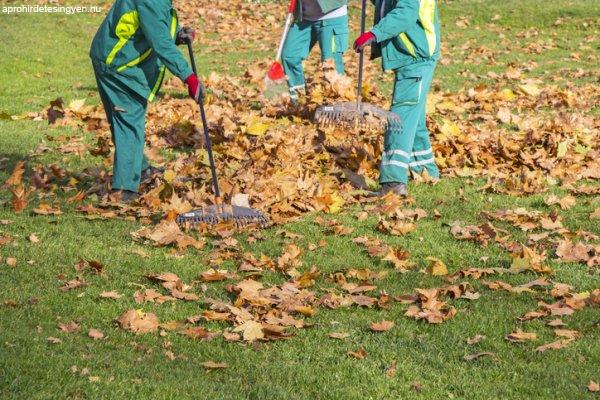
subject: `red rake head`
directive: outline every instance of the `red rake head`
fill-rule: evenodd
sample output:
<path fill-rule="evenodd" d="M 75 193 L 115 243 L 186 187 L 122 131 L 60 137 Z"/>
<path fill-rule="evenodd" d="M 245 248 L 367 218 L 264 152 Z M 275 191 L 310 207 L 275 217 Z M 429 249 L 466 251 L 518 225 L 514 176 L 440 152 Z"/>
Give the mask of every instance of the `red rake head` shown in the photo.
<path fill-rule="evenodd" d="M 271 66 L 267 74 L 267 77 L 271 80 L 275 81 L 276 80 L 280 80 L 285 79 L 285 75 L 286 76 L 280 63 L 276 61 Z"/>

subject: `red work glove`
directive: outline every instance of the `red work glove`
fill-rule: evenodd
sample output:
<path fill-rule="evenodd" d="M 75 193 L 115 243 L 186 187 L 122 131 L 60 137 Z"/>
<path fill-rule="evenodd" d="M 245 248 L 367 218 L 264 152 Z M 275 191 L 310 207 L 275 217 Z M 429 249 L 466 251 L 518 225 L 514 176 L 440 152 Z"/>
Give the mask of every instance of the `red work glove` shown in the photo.
<path fill-rule="evenodd" d="M 178 45 L 186 44 L 189 42 L 194 42 L 196 33 L 194 29 L 189 27 L 182 27 L 177 34 L 175 42 L 177 46 Z"/>
<path fill-rule="evenodd" d="M 204 89 L 202 84 L 197 78 L 196 74 L 192 73 L 191 75 L 186 78 L 185 82 L 188 87 L 188 92 L 189 96 L 197 102 L 199 102 L 200 98 L 204 98 Z"/>
<path fill-rule="evenodd" d="M 362 34 L 355 40 L 354 45 L 354 49 L 357 53 L 358 52 L 362 51 L 365 47 L 375 41 L 376 41 L 376 37 L 375 36 L 372 32 L 369 31 Z"/>

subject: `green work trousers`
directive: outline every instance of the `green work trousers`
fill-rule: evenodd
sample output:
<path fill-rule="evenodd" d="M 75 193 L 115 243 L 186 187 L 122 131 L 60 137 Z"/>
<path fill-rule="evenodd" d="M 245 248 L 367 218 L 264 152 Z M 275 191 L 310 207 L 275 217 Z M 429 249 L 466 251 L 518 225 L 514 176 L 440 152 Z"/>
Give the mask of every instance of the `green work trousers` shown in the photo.
<path fill-rule="evenodd" d="M 308 56 L 313 46 L 318 42 L 321 52 L 322 61 L 333 59 L 338 73 L 344 74 L 343 54 L 348 48 L 348 15 L 340 17 L 316 21 L 309 21 L 293 22 L 285 42 L 282 54 L 282 65 L 287 76 L 291 99 L 297 98 L 299 92 L 304 91 L 305 87 L 305 78 L 302 63 Z"/>
<path fill-rule="evenodd" d="M 113 166 L 112 190 L 126 190 L 137 192 L 139 187 L 142 171 L 149 166 L 148 161 L 144 154 L 145 127 L 147 100 L 129 88 L 115 77 L 94 67 L 100 97 L 105 110 L 115 148 Z"/>
<path fill-rule="evenodd" d="M 384 147 L 380 167 L 380 183 L 408 182 L 408 169 L 420 174 L 425 169 L 431 177 L 439 178 L 439 172 L 430 143 L 429 132 L 426 126 L 426 102 L 436 64 L 435 61 L 425 61 L 412 64 L 395 70 L 395 79 L 391 111 L 400 116 L 402 124 L 402 131 L 387 131 L 384 140 Z"/>

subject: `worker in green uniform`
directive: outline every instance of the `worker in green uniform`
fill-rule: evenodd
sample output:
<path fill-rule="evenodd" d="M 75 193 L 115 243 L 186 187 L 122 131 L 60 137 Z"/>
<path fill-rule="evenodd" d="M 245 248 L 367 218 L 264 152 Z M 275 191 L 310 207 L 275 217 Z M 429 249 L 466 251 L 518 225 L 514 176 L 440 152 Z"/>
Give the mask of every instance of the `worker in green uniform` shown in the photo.
<path fill-rule="evenodd" d="M 99 92 L 111 130 L 112 138 L 115 147 L 113 167 L 112 190 L 121 193 L 121 201 L 128 202 L 138 197 L 138 190 L 142 176 L 153 172 L 144 154 L 145 123 L 147 103 L 153 100 L 161 86 L 166 68 L 186 83 L 189 95 L 197 101 L 203 94 L 203 87 L 176 45 L 195 39 L 193 29 L 179 27 L 176 13 L 170 0 L 116 0 L 94 37 L 90 52 Z"/>
<path fill-rule="evenodd" d="M 313 46 L 318 42 L 321 52 L 321 61 L 334 60 L 336 71 L 340 74 L 344 74 L 343 54 L 348 49 L 348 36 L 349 32 L 348 21 L 347 0 L 297 0 L 294 15 L 295 19 L 286 38 L 282 53 L 282 65 L 287 76 L 291 100 L 296 104 L 299 94 L 305 93 L 305 78 L 302 63 L 308 56 Z"/>
<path fill-rule="evenodd" d="M 367 45 L 372 44 L 372 58 L 382 57 L 382 66 L 384 70 L 393 70 L 395 74 L 391 111 L 400 116 L 403 126 L 402 132 L 396 133 L 392 131 L 386 132 L 380 170 L 381 195 L 392 191 L 400 195 L 407 195 L 408 170 L 420 173 L 426 170 L 429 176 L 435 179 L 439 178 L 439 170 L 435 162 L 426 125 L 426 101 L 437 60 L 440 56 L 440 32 L 436 0 L 375 0 L 375 25 L 368 31 L 358 37 L 354 44 L 355 51 L 362 51 Z"/>

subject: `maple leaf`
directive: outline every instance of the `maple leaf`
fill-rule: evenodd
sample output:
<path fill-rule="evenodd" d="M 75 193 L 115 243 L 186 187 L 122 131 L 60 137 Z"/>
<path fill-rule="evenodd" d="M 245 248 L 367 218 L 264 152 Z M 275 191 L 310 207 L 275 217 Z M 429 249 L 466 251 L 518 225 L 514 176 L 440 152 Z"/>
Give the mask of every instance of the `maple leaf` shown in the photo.
<path fill-rule="evenodd" d="M 263 339 L 265 335 L 264 334 L 262 326 L 260 323 L 252 320 L 248 320 L 234 329 L 233 332 L 242 332 L 242 336 L 245 341 L 249 342 L 253 342 L 257 340 Z"/>
<path fill-rule="evenodd" d="M 427 268 L 427 272 L 431 275 L 436 276 L 446 275 L 448 274 L 448 270 L 445 264 L 440 260 L 434 257 L 426 257 L 426 260 L 430 262 Z"/>

